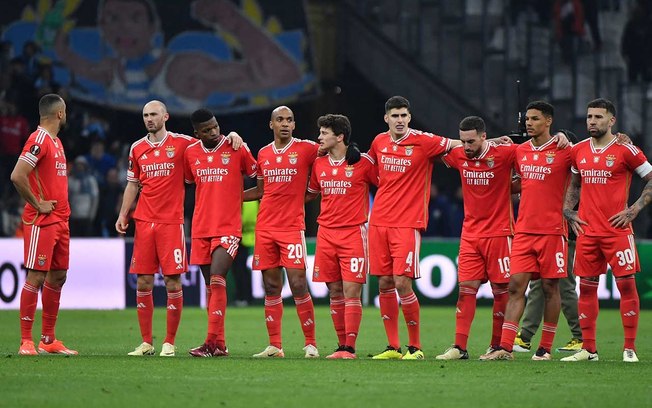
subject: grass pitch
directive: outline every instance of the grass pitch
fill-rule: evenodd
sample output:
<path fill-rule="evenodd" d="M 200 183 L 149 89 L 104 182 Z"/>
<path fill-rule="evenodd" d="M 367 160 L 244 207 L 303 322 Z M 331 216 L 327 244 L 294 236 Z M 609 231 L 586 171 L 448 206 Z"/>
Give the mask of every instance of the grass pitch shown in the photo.
<path fill-rule="evenodd" d="M 317 337 L 322 358 L 315 360 L 303 360 L 302 335 L 293 304 L 285 309 L 283 325 L 285 359 L 255 360 L 249 357 L 268 345 L 262 307 L 229 308 L 227 316 L 227 342 L 231 356 L 227 358 L 196 359 L 189 356 L 187 350 L 203 342 L 206 325 L 205 310 L 185 308 L 177 340 L 177 358 L 158 357 L 165 330 L 165 309 L 156 310 L 154 325 L 156 357 L 130 357 L 125 354 L 141 343 L 135 310 L 117 311 L 61 311 L 56 335 L 80 352 L 80 356 L 54 356 L 20 357 L 16 354 L 19 343 L 19 324 L 16 311 L 0 311 L 0 407 L 197 407 L 393 407 L 484 407 L 495 406 L 516 407 L 652 407 L 652 394 L 649 380 L 652 376 L 652 313 L 642 311 L 637 345 L 640 364 L 622 363 L 622 330 L 618 310 L 602 310 L 598 324 L 599 362 L 563 363 L 558 360 L 567 354 L 553 352 L 554 362 L 535 362 L 530 360 L 531 353 L 516 353 L 516 362 L 478 362 L 477 358 L 487 347 L 490 336 L 491 309 L 478 308 L 469 343 L 470 361 L 443 362 L 433 359 L 451 344 L 454 334 L 454 307 L 428 307 L 422 309 L 422 340 L 426 361 L 373 361 L 366 356 L 384 350 L 386 341 L 378 309 L 365 308 L 357 349 L 358 361 L 330 361 L 323 358 L 336 347 L 336 339 L 327 307 L 317 307 Z M 554 345 L 558 348 L 571 338 L 562 316 Z M 401 323 L 401 340 L 406 344 L 407 335 Z M 40 333 L 40 311 L 34 332 Z M 539 344 L 536 336 L 532 346 Z"/>

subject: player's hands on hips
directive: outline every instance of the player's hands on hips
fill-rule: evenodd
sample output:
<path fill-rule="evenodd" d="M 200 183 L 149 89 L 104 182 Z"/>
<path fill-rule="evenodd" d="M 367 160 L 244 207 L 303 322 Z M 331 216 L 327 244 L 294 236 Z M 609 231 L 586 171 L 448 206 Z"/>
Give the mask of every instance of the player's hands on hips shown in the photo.
<path fill-rule="evenodd" d="M 564 132 L 557 132 L 554 136 L 557 140 L 557 146 L 559 150 L 564 149 L 570 146 L 572 146 L 572 144 Z"/>
<path fill-rule="evenodd" d="M 41 200 L 38 205 L 37 212 L 41 214 L 48 214 L 52 212 L 55 209 L 57 202 L 56 200 Z"/>
<path fill-rule="evenodd" d="M 615 136 L 616 136 L 616 143 L 619 144 L 628 144 L 632 145 L 634 143 L 633 142 L 629 136 L 627 134 L 618 132 Z"/>
<path fill-rule="evenodd" d="M 235 132 L 231 132 L 225 137 L 227 138 L 227 142 L 232 146 L 234 150 L 238 150 L 242 145 L 244 143 L 242 138 Z"/>
<path fill-rule="evenodd" d="M 634 220 L 640 211 L 636 206 L 632 206 L 616 214 L 609 218 L 609 221 L 612 226 L 616 228 L 624 228 L 630 224 Z"/>
<path fill-rule="evenodd" d="M 588 225 L 587 222 L 579 218 L 577 211 L 569 210 L 564 208 L 563 215 L 567 220 L 570 227 L 574 233 L 578 236 L 585 233 L 583 229 L 581 225 Z"/>
<path fill-rule="evenodd" d="M 116 230 L 119 234 L 124 235 L 129 225 L 129 223 L 126 216 L 122 215 L 119 215 L 115 225 Z"/>

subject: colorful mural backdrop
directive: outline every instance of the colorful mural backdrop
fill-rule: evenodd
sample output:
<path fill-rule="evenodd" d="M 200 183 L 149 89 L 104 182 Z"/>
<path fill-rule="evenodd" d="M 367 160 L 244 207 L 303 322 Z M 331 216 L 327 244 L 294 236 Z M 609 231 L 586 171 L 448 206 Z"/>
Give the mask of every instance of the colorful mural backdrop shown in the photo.
<path fill-rule="evenodd" d="M 65 87 L 74 99 L 119 109 L 139 111 L 144 103 L 152 99 L 164 100 L 170 112 L 186 114 L 201 106 L 207 106 L 219 113 L 262 108 L 317 95 L 318 91 L 309 44 L 304 8 L 302 0 L 203 0 L 181 1 L 123 0 L 31 0 L 4 4 L 0 22 L 4 28 L 1 38 L 11 44 L 14 57 L 20 55 L 25 44 L 35 42 L 38 48 L 38 62 L 52 65 L 55 80 Z"/>

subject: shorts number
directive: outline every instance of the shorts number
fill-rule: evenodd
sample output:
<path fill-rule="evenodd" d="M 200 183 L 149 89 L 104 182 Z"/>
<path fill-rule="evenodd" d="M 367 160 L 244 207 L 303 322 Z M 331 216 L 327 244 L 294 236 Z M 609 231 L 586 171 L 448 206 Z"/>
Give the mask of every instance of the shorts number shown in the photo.
<path fill-rule="evenodd" d="M 505 257 L 503 258 L 499 258 L 498 261 L 501 273 L 502 274 L 504 275 L 509 273 L 510 271 L 510 259 L 509 257 Z"/>
<path fill-rule="evenodd" d="M 564 254 L 561 252 L 555 253 L 556 263 L 559 268 L 563 268 L 565 265 Z"/>
<path fill-rule="evenodd" d="M 174 249 L 173 254 L 175 263 L 179 264 L 183 263 L 183 254 L 181 250 L 181 249 L 176 248 L 178 249 Z"/>
<path fill-rule="evenodd" d="M 302 244 L 288 244 L 287 248 L 289 252 L 288 257 L 288 259 L 299 259 L 303 258 L 303 248 Z"/>
<path fill-rule="evenodd" d="M 350 268 L 352 273 L 356 273 L 360 271 L 364 270 L 364 265 L 365 259 L 363 258 L 351 258 L 350 263 Z"/>
<path fill-rule="evenodd" d="M 412 251 L 410 251 L 407 256 L 406 259 L 406 264 L 410 264 L 410 266 L 413 262 L 413 258 L 414 256 Z"/>
<path fill-rule="evenodd" d="M 627 250 L 617 252 L 616 255 L 618 258 L 618 265 L 621 266 L 634 263 L 634 257 L 633 253 L 631 249 L 625 249 Z"/>

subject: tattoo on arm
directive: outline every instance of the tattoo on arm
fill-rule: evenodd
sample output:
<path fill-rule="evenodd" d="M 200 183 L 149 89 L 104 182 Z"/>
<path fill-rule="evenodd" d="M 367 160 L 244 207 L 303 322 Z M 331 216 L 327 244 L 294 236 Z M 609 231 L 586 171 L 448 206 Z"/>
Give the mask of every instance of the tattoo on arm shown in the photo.
<path fill-rule="evenodd" d="M 644 208 L 646 206 L 651 202 L 652 202 L 652 178 L 647 181 L 647 182 L 639 198 L 634 204 L 640 210 Z"/>
<path fill-rule="evenodd" d="M 576 174 L 572 174 L 571 181 L 566 192 L 564 203 L 564 214 L 567 210 L 572 211 L 575 207 L 579 201 L 580 194 L 581 188 L 581 183 L 580 176 Z"/>

